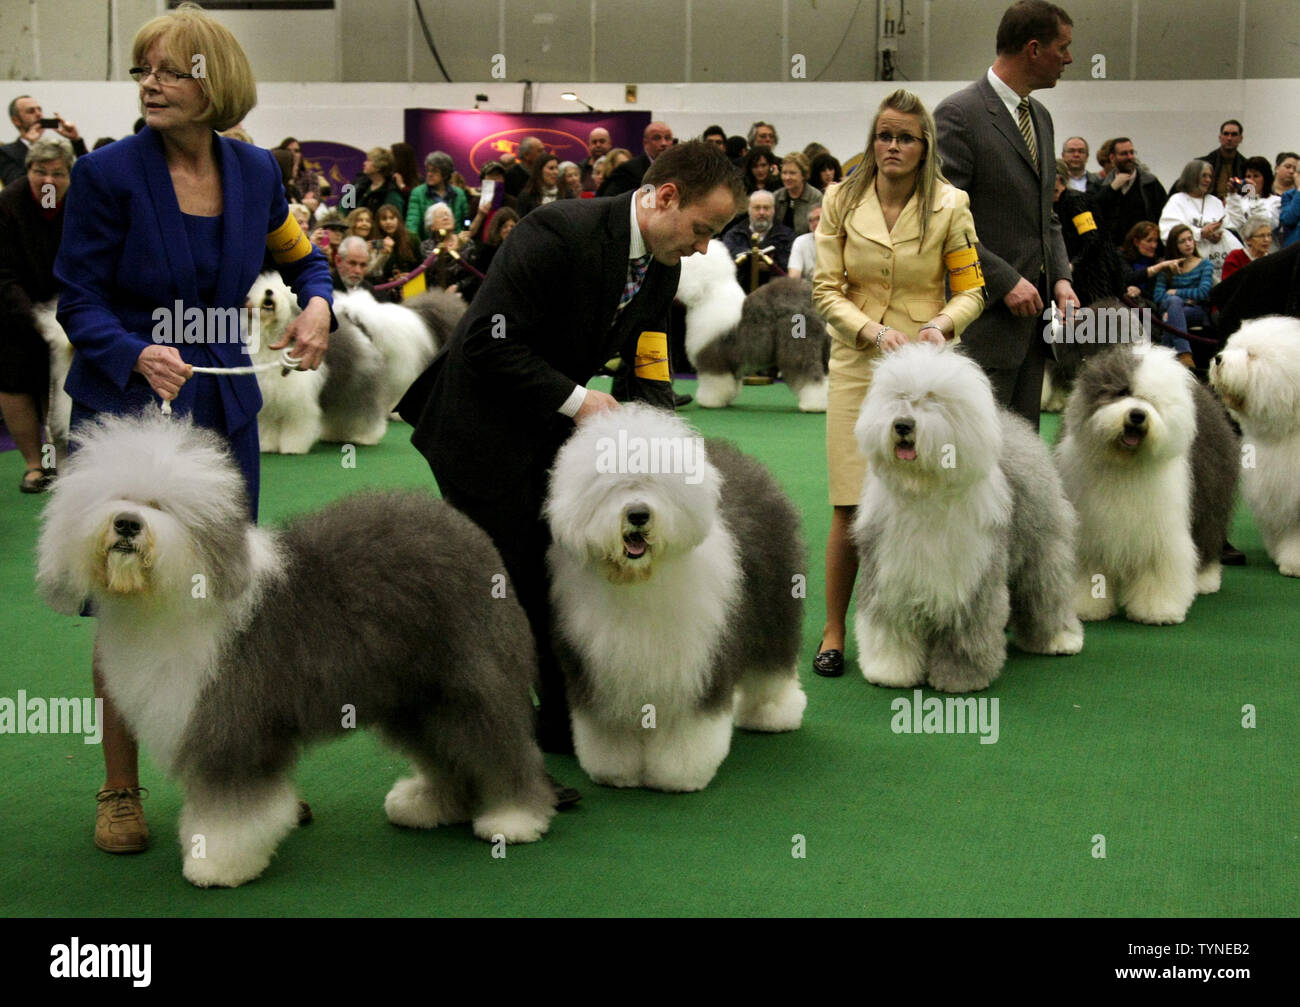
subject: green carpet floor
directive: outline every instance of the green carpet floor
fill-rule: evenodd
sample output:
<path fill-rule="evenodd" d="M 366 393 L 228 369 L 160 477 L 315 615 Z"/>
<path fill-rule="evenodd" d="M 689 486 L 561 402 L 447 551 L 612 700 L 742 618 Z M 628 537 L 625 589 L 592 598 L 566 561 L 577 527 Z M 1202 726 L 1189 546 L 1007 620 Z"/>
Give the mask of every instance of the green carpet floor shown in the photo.
<path fill-rule="evenodd" d="M 0 734 L 4 785 L 0 835 L 0 912 L 7 916 L 877 915 L 1294 916 L 1300 903 L 1300 848 L 1296 631 L 1300 584 L 1276 573 L 1243 506 L 1231 533 L 1250 565 L 1225 569 L 1223 591 L 1198 600 L 1183 626 L 1156 629 L 1117 621 L 1088 627 L 1084 652 L 1069 659 L 1012 653 L 1001 679 L 984 696 L 999 700 L 999 740 L 983 745 L 975 734 L 894 734 L 891 701 L 909 693 L 867 686 L 855 669 L 837 681 L 802 672 L 810 701 L 802 731 L 780 736 L 737 735 L 731 753 L 707 791 L 687 796 L 605 789 L 589 783 L 573 758 L 547 757 L 550 770 L 585 794 L 578 809 L 558 816 L 545 840 L 497 857 L 464 826 L 419 833 L 390 827 L 382 813 L 382 797 L 406 766 L 369 736 L 358 734 L 307 753 L 296 777 L 317 821 L 288 838 L 263 878 L 235 891 L 199 891 L 182 880 L 176 831 L 179 793 L 145 757 L 142 767 L 155 846 L 136 857 L 106 856 L 91 845 L 95 792 L 103 779 L 100 751 L 76 737 Z M 0 513 L 0 581 L 4 594 L 0 696 L 90 696 L 91 621 L 58 616 L 42 606 L 32 589 L 32 556 L 42 498 L 18 495 L 18 455 L 2 455 L 6 503 Z M 804 649 L 810 662 L 823 619 L 822 554 L 828 523 L 822 417 L 798 414 L 788 388 L 747 387 L 732 410 L 683 412 L 706 434 L 726 436 L 767 463 L 802 509 L 810 550 Z M 338 447 L 321 445 L 308 457 L 263 459 L 262 522 L 272 524 L 366 486 L 433 486 L 425 463 L 408 444 L 409 428 L 394 424 L 381 446 L 358 449 L 356 468 L 343 468 Z M 311 617 L 310 598 L 285 618 Z M 1242 727 L 1247 704 L 1255 709 L 1256 727 Z"/>

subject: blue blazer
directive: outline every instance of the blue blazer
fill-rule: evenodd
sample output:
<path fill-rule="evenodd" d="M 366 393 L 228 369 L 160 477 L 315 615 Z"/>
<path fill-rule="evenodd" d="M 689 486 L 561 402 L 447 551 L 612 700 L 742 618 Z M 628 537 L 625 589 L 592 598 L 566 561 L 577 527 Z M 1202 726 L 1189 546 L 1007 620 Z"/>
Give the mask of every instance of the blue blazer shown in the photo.
<path fill-rule="evenodd" d="M 267 150 L 212 134 L 223 188 L 222 237 L 214 305 L 202 303 L 184 222 L 165 160 L 160 134 L 146 127 L 140 133 L 108 145 L 76 161 L 67 199 L 62 243 L 53 269 L 61 288 L 57 315 L 76 351 L 65 386 L 73 400 L 93 410 L 120 413 L 159 402 L 146 380 L 132 371 L 142 349 L 155 343 L 158 307 L 173 313 L 177 300 L 186 308 L 242 308 L 267 255 L 269 234 L 300 234 L 296 226 L 284 228 L 288 210 L 279 167 Z M 195 375 L 183 385 L 173 407 L 179 413 L 191 412 L 198 398 L 219 395 L 228 435 L 254 420 L 262 402 L 256 377 Z M 303 239 L 277 257 L 281 272 L 303 306 L 315 295 L 333 303 L 329 268 L 321 252 Z M 242 367 L 252 362 L 237 340 L 224 343 L 174 344 L 186 362 L 202 366 Z"/>

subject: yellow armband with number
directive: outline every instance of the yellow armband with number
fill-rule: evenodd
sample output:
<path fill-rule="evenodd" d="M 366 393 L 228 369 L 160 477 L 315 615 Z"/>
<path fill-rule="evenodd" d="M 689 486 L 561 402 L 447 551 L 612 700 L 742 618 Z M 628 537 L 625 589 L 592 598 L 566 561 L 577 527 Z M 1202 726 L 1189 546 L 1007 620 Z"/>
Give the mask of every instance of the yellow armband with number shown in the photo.
<path fill-rule="evenodd" d="M 669 365 L 667 333 L 646 331 L 641 333 L 637 345 L 635 359 L 635 369 L 638 376 L 648 380 L 671 381 Z"/>
<path fill-rule="evenodd" d="M 298 261 L 311 253 L 313 247 L 290 211 L 281 225 L 267 235 L 266 246 L 277 264 L 284 265 Z"/>
<path fill-rule="evenodd" d="M 955 293 L 981 289 L 985 283 L 976 248 L 968 247 L 944 254 L 944 262 L 948 272 L 950 289 Z"/>
<path fill-rule="evenodd" d="M 1072 218 L 1072 222 L 1078 234 L 1082 235 L 1094 230 L 1096 230 L 1097 226 L 1093 214 L 1089 211 L 1085 211 Z"/>

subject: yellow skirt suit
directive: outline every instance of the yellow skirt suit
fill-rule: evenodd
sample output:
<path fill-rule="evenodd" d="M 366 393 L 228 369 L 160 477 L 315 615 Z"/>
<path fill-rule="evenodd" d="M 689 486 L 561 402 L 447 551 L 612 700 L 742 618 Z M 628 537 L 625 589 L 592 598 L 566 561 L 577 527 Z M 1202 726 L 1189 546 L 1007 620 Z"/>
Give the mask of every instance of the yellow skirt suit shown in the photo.
<path fill-rule="evenodd" d="M 920 204 L 915 192 L 889 231 L 873 185 L 855 207 L 841 207 L 842 185 L 831 187 L 823 199 L 823 215 L 815 235 L 816 251 L 813 298 L 817 312 L 827 323 L 831 337 L 827 431 L 830 498 L 832 506 L 857 506 L 866 472 L 865 461 L 859 454 L 852 431 L 870 382 L 870 371 L 880 353 L 873 340 L 858 340 L 859 329 L 870 320 L 891 326 L 915 341 L 918 330 L 942 312 L 952 319 L 957 337 L 983 312 L 984 300 L 979 290 L 946 295 L 944 255 L 977 243 L 967 193 L 946 183 L 937 182 L 923 244 L 920 238 Z"/>

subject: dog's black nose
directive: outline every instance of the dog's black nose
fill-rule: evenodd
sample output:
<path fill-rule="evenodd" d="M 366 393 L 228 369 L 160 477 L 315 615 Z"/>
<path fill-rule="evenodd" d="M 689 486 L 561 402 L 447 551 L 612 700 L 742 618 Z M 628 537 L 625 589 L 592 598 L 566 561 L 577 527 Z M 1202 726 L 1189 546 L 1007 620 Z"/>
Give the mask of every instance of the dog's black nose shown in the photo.
<path fill-rule="evenodd" d="M 1216 354 L 1213 359 L 1215 364 L 1221 366 L 1222 358 L 1221 354 Z"/>
<path fill-rule="evenodd" d="M 132 539 L 141 532 L 143 525 L 139 515 L 127 512 L 116 516 L 113 523 L 114 531 L 121 537 L 125 539 Z"/>
<path fill-rule="evenodd" d="M 915 422 L 913 418 L 908 417 L 898 419 L 894 422 L 893 427 L 897 435 L 901 437 L 909 437 L 915 431 Z"/>
<path fill-rule="evenodd" d="M 632 526 L 640 527 L 644 526 L 650 519 L 650 510 L 643 505 L 634 505 L 628 508 L 626 515 L 627 519 Z"/>
<path fill-rule="evenodd" d="M 1145 421 L 1146 415 L 1143 410 L 1135 408 L 1131 410 L 1128 416 L 1128 420 L 1130 424 L 1135 426 L 1142 425 Z"/>

